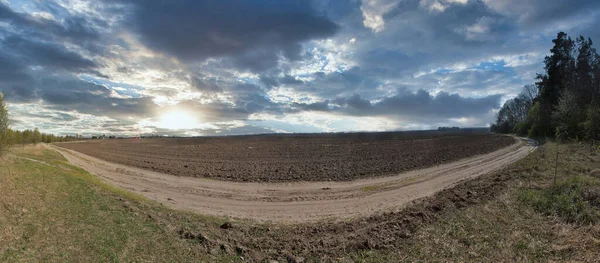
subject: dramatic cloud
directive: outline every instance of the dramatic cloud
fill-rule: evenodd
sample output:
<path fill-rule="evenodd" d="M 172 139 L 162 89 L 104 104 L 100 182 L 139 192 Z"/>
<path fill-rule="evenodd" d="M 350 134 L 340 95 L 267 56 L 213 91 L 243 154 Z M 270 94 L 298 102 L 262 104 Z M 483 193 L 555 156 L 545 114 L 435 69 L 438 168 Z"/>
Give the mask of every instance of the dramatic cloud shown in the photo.
<path fill-rule="evenodd" d="M 535 73 L 543 71 L 542 62 L 559 30 L 574 36 L 582 34 L 598 41 L 600 20 L 600 1 L 536 0 L 365 0 L 345 1 L 311 0 L 306 1 L 246 0 L 205 1 L 87 0 L 67 0 L 45 1 L 26 0 L 22 1 L 0 1 L 0 91 L 6 95 L 15 129 L 38 127 L 44 131 L 64 134 L 81 133 L 88 135 L 101 133 L 119 135 L 152 134 L 190 136 L 282 132 L 316 132 L 374 130 L 424 129 L 440 126 L 488 126 L 504 100 L 518 93 L 522 86 L 534 82 Z"/>
<path fill-rule="evenodd" d="M 495 11 L 508 16 L 518 18 L 519 22 L 530 25 L 537 25 L 543 23 L 551 23 L 564 22 L 564 19 L 575 18 L 581 18 L 592 13 L 597 13 L 600 6 L 600 2 L 593 0 L 581 0 L 577 1 L 563 0 L 546 1 L 544 0 L 484 0 L 485 4 Z"/>
<path fill-rule="evenodd" d="M 234 65 L 243 69 L 264 70 L 275 66 L 279 56 L 294 60 L 298 59 L 302 50 L 300 44 L 304 41 L 332 36 L 338 30 L 338 25 L 315 13 L 306 1 L 286 1 L 270 0 L 252 1 L 236 0 L 214 1 L 134 1 L 125 1 L 125 7 L 130 13 L 123 22 L 126 25 L 132 25 L 134 31 L 139 34 L 144 44 L 151 48 L 164 52 L 186 62 L 214 57 L 230 57 Z"/>
<path fill-rule="evenodd" d="M 12 35 L 5 38 L 0 43 L 6 51 L 15 54 L 19 54 L 21 60 L 29 65 L 40 66 L 53 69 L 60 69 L 73 72 L 95 72 L 91 69 L 95 69 L 98 65 L 89 59 L 84 58 L 80 55 L 74 52 L 68 50 L 60 44 L 44 42 L 40 42 L 19 36 Z"/>
<path fill-rule="evenodd" d="M 360 97 L 359 95 L 355 95 L 348 98 L 342 98 L 334 101 L 341 106 L 343 111 L 352 115 L 367 116 L 379 115 L 390 116 L 398 116 L 406 118 L 413 117 L 426 119 L 435 118 L 453 118 L 470 117 L 475 116 L 483 112 L 487 112 L 500 106 L 500 95 L 494 95 L 481 98 L 464 98 L 457 94 L 450 94 L 445 92 L 441 92 L 434 96 L 424 90 L 419 90 L 415 93 L 400 89 L 396 95 L 384 98 L 377 102 L 373 103 Z"/>

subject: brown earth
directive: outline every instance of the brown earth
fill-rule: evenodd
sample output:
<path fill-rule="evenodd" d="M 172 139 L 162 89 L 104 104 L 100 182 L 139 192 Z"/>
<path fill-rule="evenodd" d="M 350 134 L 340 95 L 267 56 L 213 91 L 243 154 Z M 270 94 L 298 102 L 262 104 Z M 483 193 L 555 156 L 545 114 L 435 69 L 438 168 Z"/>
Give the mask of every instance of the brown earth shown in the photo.
<path fill-rule="evenodd" d="M 416 184 L 430 187 L 435 184 L 430 181 L 450 176 L 457 181 L 456 174 L 460 174 L 464 180 L 448 185 L 441 191 L 424 198 L 411 201 L 400 199 L 393 199 L 385 201 L 392 205 L 404 208 L 341 221 L 322 221 L 318 223 L 278 224 L 265 224 L 234 220 L 214 226 L 199 219 L 192 219 L 189 215 L 161 210 L 157 210 L 147 215 L 147 219 L 166 227 L 171 234 L 175 235 L 212 255 L 237 255 L 245 261 L 254 262 L 268 262 L 272 259 L 282 262 L 328 262 L 332 261 L 363 262 L 361 254 L 407 252 L 403 247 L 407 246 L 419 230 L 447 214 L 461 213 L 466 208 L 487 203 L 509 186 L 508 182 L 516 178 L 527 177 L 536 171 L 538 164 L 531 157 L 539 158 L 539 154 L 528 155 L 524 160 L 517 161 L 536 147 L 531 144 L 524 146 L 517 144 L 490 154 L 484 158 L 477 156 L 437 167 L 446 171 L 433 178 L 428 177 L 429 182 Z M 59 149 L 71 162 L 78 160 L 87 163 L 86 168 L 103 169 L 104 165 L 95 158 L 88 159 L 83 155 L 77 153 Z M 153 179 L 141 174 L 136 174 L 137 169 L 115 171 L 117 173 L 106 180 L 119 185 L 115 180 L 118 176 L 143 183 Z M 255 185 L 251 183 L 238 183 L 170 176 L 162 178 L 208 181 L 231 185 L 236 189 L 241 185 Z M 282 183 L 260 184 L 280 187 L 301 188 L 309 183 Z M 369 193 L 378 193 L 389 191 L 403 192 L 404 188 L 382 190 L 376 187 L 362 188 Z M 323 192 L 337 189 L 326 184 L 346 184 L 354 182 L 324 182 Z M 162 195 L 135 188 L 131 190 L 149 197 Z M 165 202 L 166 196 L 159 200 L 167 205 L 177 207 L 178 197 Z M 374 262 L 399 261 L 383 257 L 370 260 Z M 235 209 L 257 209 L 261 212 L 262 207 L 249 204 L 247 208 L 239 207 Z M 133 211 L 144 211 L 129 202 L 126 206 Z M 304 202 L 287 202 L 288 208 L 300 205 Z M 302 216 L 301 210 L 288 213 L 294 216 Z M 364 181 L 387 180 L 384 178 L 378 178 Z M 162 181 L 166 185 L 170 185 L 174 182 Z M 224 203 L 214 203 L 215 208 Z M 328 200 L 334 204 L 340 200 Z M 372 203 L 372 207 L 377 207 L 377 203 Z M 226 205 L 221 209 L 228 209 Z"/>
<path fill-rule="evenodd" d="M 60 147 L 66 148 L 111 162 L 179 176 L 209 178 L 232 181 L 249 182 L 330 181 L 343 181 L 393 175 L 403 172 L 438 165 L 473 156 L 492 152 L 514 143 L 514 138 L 489 134 L 443 133 L 431 132 L 392 132 L 384 133 L 329 134 L 321 135 L 282 135 L 194 138 L 163 138 L 141 139 L 103 140 L 59 144 Z"/>
<path fill-rule="evenodd" d="M 247 182 L 232 182 L 200 178 L 180 177 L 109 162 L 77 152 L 55 147 L 64 155 L 68 161 L 114 184 L 175 208 L 194 211 L 202 214 L 265 221 L 291 223 L 358 218 L 398 210 L 411 201 L 431 195 L 466 179 L 470 179 L 491 172 L 522 158 L 536 147 L 532 145 L 523 145 L 511 138 L 513 145 L 490 153 L 467 158 L 445 164 L 398 174 L 393 176 L 337 182 L 289 182 L 281 183 Z"/>

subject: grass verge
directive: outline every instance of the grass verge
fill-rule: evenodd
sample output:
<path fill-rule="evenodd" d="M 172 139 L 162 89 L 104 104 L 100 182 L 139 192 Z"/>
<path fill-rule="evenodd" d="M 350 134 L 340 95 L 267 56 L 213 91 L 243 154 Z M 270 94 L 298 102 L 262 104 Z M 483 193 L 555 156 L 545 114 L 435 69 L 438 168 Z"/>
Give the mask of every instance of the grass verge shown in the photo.
<path fill-rule="evenodd" d="M 173 211 L 148 201 L 142 197 L 104 183 L 85 171 L 71 165 L 57 152 L 40 147 L 33 146 L 14 150 L 17 156 L 38 160 L 38 162 L 16 157 L 4 157 L 5 161 L 0 164 L 0 262 L 19 262 L 23 261 L 46 262 L 152 262 L 212 261 L 214 259 L 229 261 L 233 256 L 210 257 L 205 252 L 194 248 L 195 246 L 173 234 L 174 230 L 168 226 L 174 222 L 161 218 L 152 218 L 154 214 L 172 213 Z M 208 225 L 214 226 L 219 223 L 209 219 L 201 219 Z M 180 225 L 186 222 L 176 222 Z"/>
<path fill-rule="evenodd" d="M 545 215 L 558 217 L 562 219 L 567 223 L 572 223 L 586 225 L 591 225 L 597 223 L 600 218 L 600 213 L 596 206 L 600 205 L 600 180 L 593 177 L 577 175 L 553 186 L 543 189 L 526 189 L 520 192 L 519 196 L 521 201 L 530 205 L 537 211 Z"/>
<path fill-rule="evenodd" d="M 596 262 L 600 255 L 600 227 L 598 223 L 600 210 L 600 164 L 598 151 L 578 144 L 570 144 L 560 145 L 557 185 L 553 186 L 554 165 L 556 144 L 548 143 L 524 159 L 494 174 L 481 177 L 449 190 L 459 194 L 463 185 L 472 192 L 479 185 L 488 182 L 499 182 L 490 193 L 493 197 L 479 202 L 475 200 L 469 205 L 440 211 L 438 217 L 430 223 L 423 224 L 408 238 L 402 241 L 398 249 L 392 250 L 362 250 L 349 261 L 370 262 L 448 262 L 545 262 L 549 261 L 588 262 Z M 436 199 L 443 198 L 444 194 L 440 193 Z"/>
<path fill-rule="evenodd" d="M 137 195 L 105 183 L 83 170 L 68 164 L 60 154 L 41 146 L 15 149 L 13 153 L 16 157 L 5 157 L 0 166 L 0 262 L 28 261 L 77 262 L 131 261 L 138 262 L 232 262 L 236 261 L 267 262 L 274 259 L 280 262 L 320 262 L 479 261 L 593 261 L 600 257 L 600 229 L 598 225 L 600 162 L 598 152 L 575 144 L 561 146 L 558 183 L 553 187 L 554 144 L 547 144 L 524 159 L 500 171 L 465 182 L 408 206 L 401 211 L 343 222 L 325 222 L 317 224 L 283 225 L 261 224 L 204 216 L 170 209 Z"/>

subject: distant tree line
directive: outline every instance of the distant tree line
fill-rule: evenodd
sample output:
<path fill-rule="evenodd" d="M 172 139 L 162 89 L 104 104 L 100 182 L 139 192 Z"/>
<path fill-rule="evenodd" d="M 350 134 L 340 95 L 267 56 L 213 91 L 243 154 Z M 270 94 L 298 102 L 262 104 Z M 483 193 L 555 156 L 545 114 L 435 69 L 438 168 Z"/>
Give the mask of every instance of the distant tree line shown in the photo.
<path fill-rule="evenodd" d="M 13 144 L 26 144 L 45 143 L 62 142 L 78 140 L 82 139 L 81 135 L 71 136 L 70 135 L 64 136 L 58 136 L 51 134 L 41 133 L 36 127 L 33 131 L 29 129 L 21 131 L 17 130 L 13 130 L 9 128 L 10 129 L 6 129 L 2 135 L 3 140 L 7 142 L 8 145 Z"/>
<path fill-rule="evenodd" d="M 496 122 L 490 127 L 492 131 L 500 133 L 515 133 L 531 137 L 554 137 L 559 136 L 565 138 L 591 140 L 600 140 L 600 56 L 593 47 L 592 39 L 586 39 L 582 36 L 573 40 L 561 31 L 553 41 L 554 45 L 549 56 L 544 57 L 545 74 L 537 74 L 535 85 L 527 85 L 517 97 L 507 101 L 499 111 Z"/>
<path fill-rule="evenodd" d="M 461 129 L 458 127 L 438 127 L 438 131 L 457 131 Z"/>
<path fill-rule="evenodd" d="M 9 124 L 9 119 L 8 110 L 4 101 L 4 97 L 2 93 L 0 93 L 0 154 L 6 151 L 6 149 L 12 145 L 19 144 L 41 143 L 42 142 L 47 143 L 71 141 L 81 139 L 81 135 L 73 136 L 58 136 L 51 134 L 42 133 L 36 128 L 33 130 L 27 130 L 21 131 L 10 129 Z"/>
<path fill-rule="evenodd" d="M 100 136 L 93 135 L 91 138 L 92 140 L 97 139 L 116 139 L 117 137 L 113 135 L 107 136 L 104 134 L 102 135 L 98 135 Z M 120 139 L 124 137 L 119 137 Z"/>

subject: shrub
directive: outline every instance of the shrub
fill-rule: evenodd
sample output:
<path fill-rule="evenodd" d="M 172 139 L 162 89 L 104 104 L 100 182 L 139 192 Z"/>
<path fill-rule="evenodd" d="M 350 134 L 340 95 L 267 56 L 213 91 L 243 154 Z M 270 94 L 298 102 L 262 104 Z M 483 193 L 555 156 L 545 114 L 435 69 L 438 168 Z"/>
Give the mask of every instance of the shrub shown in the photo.
<path fill-rule="evenodd" d="M 8 146 L 10 142 L 10 140 L 8 140 L 8 133 L 7 135 L 9 118 L 7 108 L 4 102 L 4 97 L 2 93 L 0 93 L 0 154 L 1 154 L 5 151 Z"/>
<path fill-rule="evenodd" d="M 600 106 L 596 105 L 592 105 L 588 108 L 586 116 L 586 120 L 584 124 L 584 129 L 586 134 L 586 138 L 592 140 L 600 140 Z"/>

